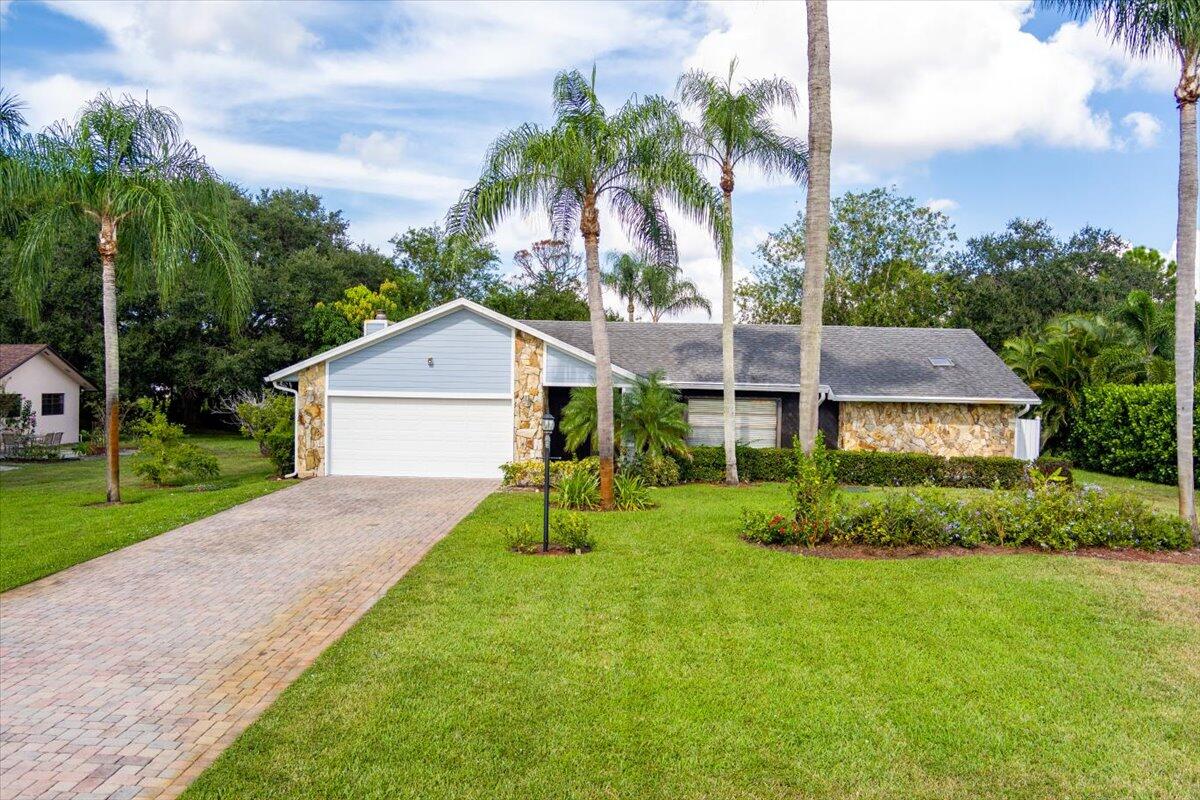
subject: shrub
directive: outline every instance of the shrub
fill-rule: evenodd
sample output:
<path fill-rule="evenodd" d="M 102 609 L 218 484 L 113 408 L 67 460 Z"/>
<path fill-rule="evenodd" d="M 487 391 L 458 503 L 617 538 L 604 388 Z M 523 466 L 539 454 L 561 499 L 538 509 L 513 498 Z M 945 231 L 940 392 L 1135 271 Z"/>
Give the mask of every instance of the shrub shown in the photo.
<path fill-rule="evenodd" d="M 620 465 L 620 469 L 623 474 L 640 478 L 646 486 L 655 486 L 660 487 L 677 485 L 680 481 L 680 469 L 679 462 L 672 458 L 664 456 L 650 456 L 642 455 Z"/>
<path fill-rule="evenodd" d="M 220 474 L 219 463 L 214 455 L 184 440 L 184 427 L 169 422 L 161 406 L 143 397 L 138 404 L 143 407 L 143 415 L 136 425 L 136 432 L 139 437 L 139 458 L 133 463 L 133 472 L 155 486 L 177 485 L 214 479 Z"/>
<path fill-rule="evenodd" d="M 724 479 L 725 470 L 724 465 L 724 453 L 723 448 L 716 446 L 695 446 L 690 449 L 688 456 L 676 458 L 680 473 L 680 481 L 684 483 L 701 482 L 718 482 Z"/>
<path fill-rule="evenodd" d="M 508 486 L 534 488 L 542 488 L 544 477 L 544 461 L 535 459 L 504 464 L 500 467 L 503 475 L 502 484 Z M 557 486 L 563 477 L 579 470 L 585 471 L 598 477 L 599 469 L 599 461 L 596 456 L 577 460 L 560 460 L 551 462 L 551 486 Z"/>
<path fill-rule="evenodd" d="M 1082 467 L 1116 475 L 1169 484 L 1177 482 L 1174 384 L 1135 385 L 1101 384 L 1086 389 L 1079 407 L 1072 415 L 1067 446 L 1073 459 Z"/>
<path fill-rule="evenodd" d="M 582 469 L 576 469 L 563 476 L 559 481 L 557 489 L 557 501 L 560 506 L 578 510 L 593 510 L 599 508 L 600 503 L 599 482 L 598 476 Z"/>
<path fill-rule="evenodd" d="M 575 513 L 562 513 L 553 515 L 551 519 L 551 537 L 553 542 L 559 544 L 569 550 L 578 551 L 589 551 L 595 549 L 597 542 L 590 529 L 590 524 L 587 518 L 581 514 Z"/>
<path fill-rule="evenodd" d="M 277 476 L 282 477 L 294 469 L 294 408 L 292 399 L 282 393 L 266 393 L 255 395 L 248 393 L 224 402 L 236 420 L 243 435 L 255 441 L 261 455 L 272 462 Z"/>
<path fill-rule="evenodd" d="M 825 539 L 831 528 L 836 499 L 837 485 L 833 470 L 833 464 L 820 436 L 816 438 L 813 451 L 806 455 L 798 445 L 794 452 L 795 477 L 792 483 L 793 501 L 793 518 L 799 527 L 801 536 L 814 543 Z"/>
<path fill-rule="evenodd" d="M 788 519 L 782 515 L 744 509 L 742 513 L 741 539 L 758 544 L 784 546 L 801 544 L 800 527 L 794 519 Z"/>
<path fill-rule="evenodd" d="M 615 507 L 620 510 L 641 510 L 652 506 L 649 490 L 640 477 L 628 475 L 617 475 L 614 480 Z"/>
<path fill-rule="evenodd" d="M 505 541 L 506 549 L 516 553 L 531 554 L 540 551 L 542 544 L 542 536 L 540 531 L 536 531 L 530 523 L 523 523 L 505 532 Z"/>

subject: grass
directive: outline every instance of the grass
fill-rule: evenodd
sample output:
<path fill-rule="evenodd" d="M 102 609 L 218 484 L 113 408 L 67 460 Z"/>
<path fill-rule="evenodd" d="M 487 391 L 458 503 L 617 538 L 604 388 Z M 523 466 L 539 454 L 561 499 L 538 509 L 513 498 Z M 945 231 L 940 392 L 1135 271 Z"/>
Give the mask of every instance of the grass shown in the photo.
<path fill-rule="evenodd" d="M 185 798 L 948 798 L 1174 798 L 1196 795 L 1200 782 L 1200 571 L 1193 567 L 1026 555 L 875 561 L 812 559 L 748 545 L 735 536 L 741 507 L 778 508 L 785 501 L 777 484 L 735 489 L 694 485 L 654 491 L 661 507 L 645 512 L 589 514 L 600 548 L 584 557 L 524 557 L 503 551 L 503 530 L 540 517 L 538 496 L 506 492 L 491 496 L 319 660 L 189 790 Z"/>
<path fill-rule="evenodd" d="M 1081 484 L 1087 483 L 1097 485 L 1108 491 L 1133 495 L 1149 503 L 1156 512 L 1174 515 L 1178 513 L 1178 498 L 1177 487 L 1128 478 L 1119 477 L 1073 468 L 1074 481 Z"/>
<path fill-rule="evenodd" d="M 204 517 L 291 484 L 270 479 L 271 465 L 259 455 L 255 443 L 235 435 L 214 434 L 188 437 L 218 455 L 222 475 L 209 484 L 157 489 L 144 486 L 130 468 L 138 456 L 122 456 L 122 505 L 105 506 L 105 464 L 103 458 L 53 463 L 21 464 L 17 470 L 0 473 L 0 591 L 4 591 Z"/>

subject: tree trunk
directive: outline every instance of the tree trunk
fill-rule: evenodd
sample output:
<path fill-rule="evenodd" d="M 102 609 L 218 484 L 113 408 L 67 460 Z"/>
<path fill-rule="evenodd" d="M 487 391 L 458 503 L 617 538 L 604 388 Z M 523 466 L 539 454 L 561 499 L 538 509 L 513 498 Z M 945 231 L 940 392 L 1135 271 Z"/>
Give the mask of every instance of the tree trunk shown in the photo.
<path fill-rule="evenodd" d="M 736 448 L 736 433 L 735 416 L 736 412 L 735 379 L 733 276 L 732 215 L 733 171 L 727 162 L 723 167 L 721 184 L 724 196 L 724 207 L 730 238 L 722 243 L 721 252 L 722 287 L 722 333 L 723 435 L 725 462 L 725 482 L 730 485 L 737 485 L 739 481 Z"/>
<path fill-rule="evenodd" d="M 600 275 L 599 236 L 600 228 L 595 197 L 585 198 L 580 225 L 584 240 L 588 295 L 595 369 L 597 408 L 597 433 L 599 456 L 600 502 L 603 509 L 611 509 L 614 504 L 614 433 L 612 372 Z"/>
<path fill-rule="evenodd" d="M 1179 513 L 1191 526 L 1194 545 L 1200 546 L 1200 528 L 1197 524 L 1194 482 L 1194 385 L 1195 344 L 1197 187 L 1197 132 L 1196 109 L 1197 80 L 1193 56 L 1189 86 L 1188 65 L 1185 61 L 1183 79 L 1177 92 L 1179 103 L 1180 149 L 1178 191 L 1176 297 L 1175 320 L 1175 373 L 1178 489 Z"/>
<path fill-rule="evenodd" d="M 635 322 L 635 305 L 632 296 L 629 299 L 627 307 L 628 319 L 629 322 Z"/>
<path fill-rule="evenodd" d="M 106 446 L 107 465 L 106 476 L 108 503 L 120 503 L 119 462 L 120 443 L 119 438 L 120 419 L 119 402 L 119 363 L 116 282 L 117 224 L 112 218 L 106 216 L 101 218 L 98 248 L 102 265 L 102 311 L 103 317 L 105 417 L 107 427 Z"/>
<path fill-rule="evenodd" d="M 832 141 L 829 29 L 826 0 L 807 0 L 808 95 L 809 103 L 809 156 L 805 227 L 805 270 L 802 305 L 799 416 L 799 438 L 802 449 L 808 454 L 813 449 L 818 428 L 818 404 L 824 287 L 829 233 L 830 203 L 830 164 Z"/>

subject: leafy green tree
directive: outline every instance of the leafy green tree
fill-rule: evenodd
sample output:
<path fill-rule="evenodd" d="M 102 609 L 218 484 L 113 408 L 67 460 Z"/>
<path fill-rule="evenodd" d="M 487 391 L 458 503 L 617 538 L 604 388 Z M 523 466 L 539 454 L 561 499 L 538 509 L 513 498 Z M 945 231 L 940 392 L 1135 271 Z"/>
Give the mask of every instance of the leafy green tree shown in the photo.
<path fill-rule="evenodd" d="M 513 259 L 517 269 L 515 276 L 493 288 L 484 301 L 486 306 L 516 319 L 554 320 L 587 320 L 589 313 L 580 278 L 582 270 L 581 258 L 572 252 L 569 244 L 560 240 L 548 239 L 533 243 L 531 249 L 517 251 Z"/>
<path fill-rule="evenodd" d="M 410 274 L 416 280 L 411 285 L 424 285 L 425 297 L 421 305 L 425 308 L 432 308 L 460 297 L 482 302 L 499 281 L 499 256 L 494 245 L 484 239 L 465 233 L 447 233 L 439 225 L 420 228 L 412 228 L 390 239 L 394 249 L 393 259 L 401 272 Z"/>
<path fill-rule="evenodd" d="M 949 314 L 954 297 L 954 285 L 947 273 L 956 237 L 949 220 L 942 214 L 897 193 L 895 189 L 879 188 L 862 193 L 849 192 L 833 200 L 823 315 L 825 324 L 927 327 L 943 324 Z M 741 318 L 755 323 L 800 324 L 803 295 L 805 239 L 805 218 L 800 213 L 795 220 L 770 235 L 756 250 L 760 261 L 751 269 L 756 279 L 739 285 L 738 296 Z"/>
<path fill-rule="evenodd" d="M 179 121 L 172 111 L 127 97 L 119 100 L 102 93 L 85 105 L 75 125 L 61 124 L 10 147 L 10 157 L 0 160 L 0 196 L 6 209 L 19 204 L 24 215 L 17 237 L 12 278 L 16 298 L 29 319 L 37 318 L 56 246 L 66 231 L 85 224 L 96 231 L 101 270 L 108 458 L 107 493 L 109 502 L 119 502 L 119 392 L 117 280 L 119 267 L 127 280 L 153 282 L 166 297 L 186 279 L 203 281 L 210 288 L 209 296 L 232 327 L 241 324 L 248 305 L 249 288 L 244 264 L 229 226 L 229 194 L 196 150 L 178 134 Z"/>
<path fill-rule="evenodd" d="M 737 61 L 734 57 L 724 79 L 696 69 L 685 73 L 677 81 L 677 92 L 683 103 L 699 110 L 699 121 L 687 127 L 687 147 L 700 162 L 719 170 L 726 222 L 730 235 L 720 246 L 722 277 L 722 337 L 724 446 L 726 459 L 726 482 L 734 485 L 738 484 L 735 420 L 734 307 L 733 257 L 733 196 L 736 170 L 743 165 L 757 167 L 768 174 L 782 174 L 796 181 L 804 181 L 807 168 L 806 151 L 802 141 L 779 133 L 771 114 L 778 108 L 796 112 L 797 90 L 788 80 L 776 77 L 733 84 Z"/>
<path fill-rule="evenodd" d="M 449 214 L 451 231 L 479 235 L 494 228 L 505 216 L 543 211 L 549 215 L 556 238 L 567 239 L 577 227 L 583 237 L 598 400 L 598 442 L 602 507 L 613 507 L 613 441 L 612 372 L 600 278 L 600 218 L 602 205 L 608 207 L 635 245 L 667 261 L 675 255 L 674 240 L 662 202 L 666 200 L 724 235 L 718 205 L 712 191 L 682 148 L 682 125 L 671 104 L 656 96 L 632 99 L 610 116 L 595 92 L 595 71 L 590 81 L 575 70 L 558 74 L 553 89 L 555 121 L 547 130 L 529 123 L 503 134 L 490 147 L 479 183 L 467 190 Z"/>
<path fill-rule="evenodd" d="M 1196 109 L 1200 94 L 1200 8 L 1195 0 L 1052 0 L 1049 5 L 1092 19 L 1115 41 L 1123 44 L 1132 55 L 1144 57 L 1166 54 L 1180 59 L 1180 76 L 1174 94 L 1179 113 L 1179 148 L 1175 330 L 1175 374 L 1179 513 L 1191 526 L 1195 545 L 1200 546 L 1200 533 L 1195 504 L 1194 470 L 1195 318 L 1198 180 L 1197 175 L 1197 132 Z"/>
<path fill-rule="evenodd" d="M 711 315 L 711 303 L 702 295 L 694 282 L 683 277 L 679 267 L 669 264 L 656 264 L 648 266 L 643 272 L 639 294 L 640 301 L 649 314 L 652 322 L 658 322 L 665 316 L 670 316 L 692 310 L 702 310 Z"/>

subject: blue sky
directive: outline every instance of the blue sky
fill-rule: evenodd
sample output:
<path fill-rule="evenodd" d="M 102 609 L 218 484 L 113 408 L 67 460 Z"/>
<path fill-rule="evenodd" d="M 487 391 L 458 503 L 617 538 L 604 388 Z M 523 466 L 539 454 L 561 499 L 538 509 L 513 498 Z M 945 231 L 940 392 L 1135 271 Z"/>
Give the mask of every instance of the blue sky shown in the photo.
<path fill-rule="evenodd" d="M 804 7 L 787 3 L 491 4 L 136 2 L 68 3 L 0 0 L 0 83 L 26 100 L 31 123 L 37 127 L 74 114 L 82 101 L 103 89 L 134 92 L 178 111 L 188 134 L 222 175 L 247 187 L 309 187 L 349 217 L 354 237 L 379 246 L 407 226 L 433 223 L 475 175 L 486 144 L 506 127 L 549 120 L 548 86 L 557 69 L 596 65 L 602 98 L 614 107 L 634 93 L 671 93 L 678 72 L 695 66 L 721 72 L 735 54 L 743 76 L 782 75 L 804 88 Z M 1172 90 L 1177 72 L 1169 61 L 1132 61 L 1093 30 L 1022 2 L 914 3 L 832 3 L 830 12 L 834 78 L 835 192 L 889 184 L 948 213 L 962 238 L 1000 228 L 1013 216 L 1046 217 L 1063 235 L 1085 224 L 1112 228 L 1131 242 L 1170 251 L 1174 242 L 1177 133 Z M 794 216 L 804 199 L 801 189 L 740 175 L 735 202 L 739 274 L 753 262 L 753 244 Z M 683 267 L 716 299 L 717 262 L 702 231 L 680 225 Z M 511 220 L 494 237 L 504 256 L 548 233 L 542 219 Z M 605 249 L 625 244 L 615 224 L 604 224 Z M 803 136 L 805 110 L 794 119 L 780 117 L 780 126 Z"/>

